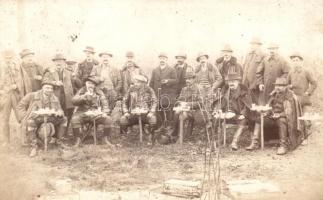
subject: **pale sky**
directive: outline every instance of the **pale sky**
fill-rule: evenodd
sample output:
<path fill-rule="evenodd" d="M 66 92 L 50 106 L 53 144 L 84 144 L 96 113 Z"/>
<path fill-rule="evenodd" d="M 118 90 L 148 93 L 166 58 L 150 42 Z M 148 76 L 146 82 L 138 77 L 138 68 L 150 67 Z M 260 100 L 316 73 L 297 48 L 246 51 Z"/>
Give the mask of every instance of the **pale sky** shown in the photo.
<path fill-rule="evenodd" d="M 323 35 L 319 31 L 319 25 L 323 18 L 322 10 L 323 6 L 322 1 L 316 0 L 274 0 L 245 0 L 241 1 L 227 0 L 223 1 L 219 0 L 208 1 L 196 0 L 161 0 L 157 1 L 147 0 L 77 0 L 20 0 L 19 6 L 17 1 L 0 0 L 0 51 L 10 48 L 14 49 L 17 53 L 23 48 L 29 48 L 36 52 L 37 59 L 44 63 L 49 62 L 51 57 L 57 52 L 62 52 L 69 58 L 80 61 L 84 56 L 82 51 L 86 45 L 94 46 L 98 53 L 102 51 L 110 51 L 114 56 L 112 61 L 118 68 L 124 61 L 125 52 L 129 50 L 134 51 L 139 64 L 145 68 L 151 68 L 156 66 L 158 62 L 157 56 L 159 52 L 166 52 L 170 58 L 169 63 L 174 64 L 174 55 L 180 51 L 188 54 L 188 60 L 191 65 L 196 65 L 195 57 L 201 51 L 209 53 L 212 64 L 219 55 L 222 46 L 227 43 L 231 45 L 234 50 L 234 55 L 240 59 L 244 56 L 248 49 L 248 43 L 253 36 L 259 36 L 264 43 L 264 49 L 269 42 L 276 42 L 281 46 L 280 53 L 287 57 L 289 53 L 296 50 L 302 53 L 320 56 L 323 49 Z M 74 42 L 69 39 L 73 33 L 79 36 Z"/>

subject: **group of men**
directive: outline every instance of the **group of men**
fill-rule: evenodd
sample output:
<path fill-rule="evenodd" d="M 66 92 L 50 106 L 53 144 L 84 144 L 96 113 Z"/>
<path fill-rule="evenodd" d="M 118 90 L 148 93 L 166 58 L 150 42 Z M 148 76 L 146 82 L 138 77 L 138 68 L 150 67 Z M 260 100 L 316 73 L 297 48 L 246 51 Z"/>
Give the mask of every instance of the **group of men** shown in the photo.
<path fill-rule="evenodd" d="M 122 116 L 118 119 L 120 126 L 120 135 L 127 135 L 129 127 L 139 122 L 139 115 L 142 123 L 147 124 L 150 137 L 148 143 L 152 145 L 156 142 L 156 133 L 167 132 L 170 140 L 174 142 L 178 139 L 178 129 L 179 117 L 194 122 L 197 114 L 201 113 L 206 122 L 211 119 L 214 113 L 235 113 L 230 120 L 239 125 L 235 132 L 231 146 L 232 150 L 237 150 L 239 138 L 245 128 L 253 129 L 251 144 L 247 149 L 251 150 L 259 148 L 259 115 L 251 109 L 253 104 L 260 105 L 269 104 L 272 108 L 271 112 L 266 114 L 266 124 L 271 122 L 278 127 L 280 145 L 276 154 L 285 154 L 289 148 L 293 150 L 299 143 L 298 138 L 305 139 L 305 134 L 297 135 L 302 132 L 297 117 L 311 104 L 310 97 L 316 87 L 316 82 L 311 75 L 303 66 L 303 57 L 297 53 L 290 55 L 293 70 L 288 64 L 278 53 L 278 45 L 272 44 L 268 47 L 268 54 L 264 54 L 261 49 L 262 43 L 255 37 L 250 43 L 251 48 L 242 66 L 233 55 L 233 51 L 229 45 L 225 45 L 222 51 L 223 56 L 217 59 L 214 66 L 208 61 L 209 55 L 201 52 L 196 59 L 199 65 L 192 67 L 186 63 L 187 54 L 179 54 L 175 56 L 177 63 L 173 66 L 168 65 L 168 57 L 164 52 L 159 55 L 159 66 L 153 69 L 150 79 L 136 63 L 134 53 L 127 51 L 125 64 L 120 68 L 113 67 L 110 62 L 113 57 L 111 52 L 103 52 L 99 54 L 100 62 L 94 58 L 95 52 L 93 47 L 85 47 L 86 60 L 78 63 L 68 60 L 61 54 L 57 54 L 52 58 L 53 64 L 45 68 L 37 64 L 34 60 L 34 52 L 26 49 L 20 53 L 21 63 L 16 62 L 14 52 L 8 51 L 3 52 L 3 65 L 1 69 L 0 101 L 2 120 L 4 129 L 1 135 L 3 145 L 9 144 L 10 139 L 9 118 L 12 109 L 21 126 L 22 134 L 27 136 L 25 142 L 32 147 L 30 155 L 36 156 L 39 143 L 39 131 L 44 123 L 45 118 L 34 112 L 41 109 L 53 109 L 57 113 L 46 118 L 46 123 L 52 123 L 54 132 L 51 136 L 50 142 L 60 145 L 64 142 L 68 126 L 72 127 L 76 147 L 81 144 L 85 125 L 93 122 L 92 118 L 85 114 L 89 111 L 100 111 L 102 114 L 94 120 L 97 125 L 97 129 L 103 132 L 102 142 L 111 146 L 109 139 L 112 124 L 111 113 L 118 101 L 122 102 Z M 184 102 L 189 105 L 190 111 L 180 113 L 174 112 L 174 107 Z"/>

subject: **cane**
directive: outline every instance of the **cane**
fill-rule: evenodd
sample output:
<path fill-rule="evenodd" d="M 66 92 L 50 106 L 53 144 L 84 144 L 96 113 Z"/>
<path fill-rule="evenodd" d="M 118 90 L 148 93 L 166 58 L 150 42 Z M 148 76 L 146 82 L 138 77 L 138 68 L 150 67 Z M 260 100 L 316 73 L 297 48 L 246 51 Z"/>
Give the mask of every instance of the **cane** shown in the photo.
<path fill-rule="evenodd" d="M 93 130 L 94 128 L 93 133 L 94 145 L 97 145 L 97 140 L 96 127 L 96 118 L 94 118 L 93 121 Z"/>
<path fill-rule="evenodd" d="M 179 142 L 182 147 L 183 144 L 183 129 L 184 125 L 183 127 L 184 122 L 183 117 L 184 119 L 184 112 L 181 112 L 180 115 L 180 122 L 179 126 L 180 124 L 179 131 Z"/>
<path fill-rule="evenodd" d="M 261 112 L 260 114 L 260 118 L 261 122 L 260 120 L 261 130 L 260 129 L 261 132 L 261 150 L 264 150 L 264 112 Z"/>

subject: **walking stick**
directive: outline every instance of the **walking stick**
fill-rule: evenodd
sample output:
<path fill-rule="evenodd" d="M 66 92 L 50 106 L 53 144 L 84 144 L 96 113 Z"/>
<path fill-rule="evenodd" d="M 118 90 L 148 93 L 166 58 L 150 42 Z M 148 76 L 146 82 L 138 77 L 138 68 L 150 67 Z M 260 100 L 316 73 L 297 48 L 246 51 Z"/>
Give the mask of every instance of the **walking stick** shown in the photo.
<path fill-rule="evenodd" d="M 96 127 L 96 118 L 94 118 L 93 123 L 93 129 L 94 127 L 93 134 L 94 144 L 97 145 L 97 140 Z"/>
<path fill-rule="evenodd" d="M 44 115 L 44 122 L 45 126 L 44 131 L 45 138 L 44 136 L 44 141 L 45 145 L 44 143 L 45 152 L 47 152 L 48 148 L 48 138 L 47 134 L 48 136 L 47 131 L 47 126 L 46 128 L 47 124 L 47 115 Z"/>
<path fill-rule="evenodd" d="M 179 142 L 182 147 L 183 141 L 183 126 L 184 122 L 183 118 L 182 114 L 183 116 L 183 112 L 179 115 L 181 116 L 180 118 L 180 122 L 179 126 L 180 124 L 179 131 Z"/>

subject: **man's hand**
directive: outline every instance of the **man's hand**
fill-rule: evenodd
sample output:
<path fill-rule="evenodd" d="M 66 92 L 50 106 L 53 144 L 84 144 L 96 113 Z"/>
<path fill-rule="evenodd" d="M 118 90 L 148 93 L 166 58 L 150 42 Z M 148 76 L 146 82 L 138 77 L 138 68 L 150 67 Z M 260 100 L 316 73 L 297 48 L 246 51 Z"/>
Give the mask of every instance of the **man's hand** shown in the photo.
<path fill-rule="evenodd" d="M 128 112 L 127 112 L 123 115 L 127 118 L 130 117 L 130 113 Z"/>
<path fill-rule="evenodd" d="M 304 96 L 310 96 L 310 95 L 307 91 L 306 93 L 305 91 Z"/>
<path fill-rule="evenodd" d="M 16 90 L 18 88 L 16 84 L 12 84 L 10 87 L 11 90 Z"/>
<path fill-rule="evenodd" d="M 41 75 L 37 75 L 33 77 L 35 78 L 33 79 L 38 80 L 42 80 L 42 76 Z"/>
<path fill-rule="evenodd" d="M 154 116 L 154 113 L 152 112 L 148 112 L 147 117 L 149 118 Z"/>
<path fill-rule="evenodd" d="M 162 84 L 167 84 L 168 83 L 168 79 L 164 79 L 162 80 L 161 81 Z"/>
<path fill-rule="evenodd" d="M 273 119 L 278 119 L 280 116 L 280 114 L 278 113 L 274 113 L 272 116 Z"/>
<path fill-rule="evenodd" d="M 59 80 L 55 82 L 55 85 L 59 86 L 63 86 L 63 82 Z"/>
<path fill-rule="evenodd" d="M 264 84 L 260 84 L 259 86 L 259 90 L 262 91 L 264 90 Z"/>
<path fill-rule="evenodd" d="M 243 115 L 239 115 L 238 119 L 241 120 L 245 119 L 245 116 Z"/>

